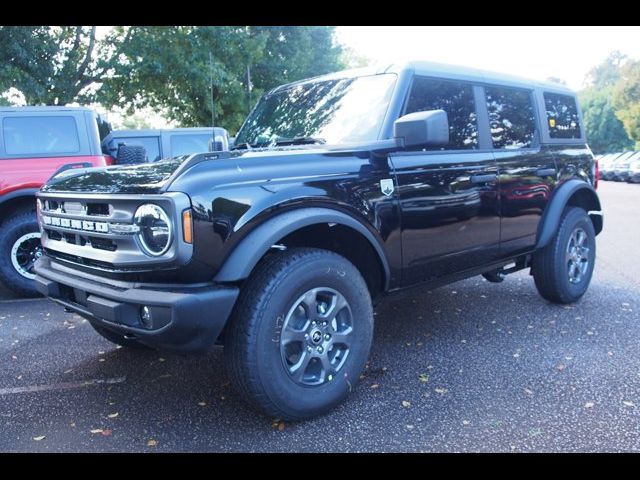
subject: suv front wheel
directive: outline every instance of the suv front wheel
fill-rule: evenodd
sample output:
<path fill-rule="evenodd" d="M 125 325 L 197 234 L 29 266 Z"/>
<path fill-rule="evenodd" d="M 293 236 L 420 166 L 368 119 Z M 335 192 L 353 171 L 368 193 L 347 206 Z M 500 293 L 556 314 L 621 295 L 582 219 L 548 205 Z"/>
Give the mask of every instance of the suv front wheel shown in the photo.
<path fill-rule="evenodd" d="M 373 332 L 373 313 L 370 295 L 365 282 L 356 267 L 343 257 L 329 251 L 310 248 L 292 248 L 282 253 L 275 253 L 266 257 L 244 285 L 230 324 L 225 344 L 225 355 L 232 382 L 242 396 L 261 411 L 276 418 L 290 420 L 301 420 L 325 413 L 342 401 L 355 386 L 368 358 Z"/>
<path fill-rule="evenodd" d="M 554 303 L 567 304 L 577 301 L 587 291 L 594 269 L 596 253 L 595 230 L 586 210 L 578 207 L 568 207 L 565 211 L 561 220 L 559 228 L 549 244 L 534 255 L 532 268 L 535 284 L 541 296 Z"/>

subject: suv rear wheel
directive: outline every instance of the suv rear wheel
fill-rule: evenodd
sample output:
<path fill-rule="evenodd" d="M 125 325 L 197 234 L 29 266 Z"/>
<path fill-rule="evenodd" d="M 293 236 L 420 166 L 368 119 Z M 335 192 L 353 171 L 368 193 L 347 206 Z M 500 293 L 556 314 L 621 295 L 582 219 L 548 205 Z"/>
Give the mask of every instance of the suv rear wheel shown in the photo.
<path fill-rule="evenodd" d="M 325 413 L 342 401 L 355 386 L 368 358 L 373 334 L 373 315 L 371 299 L 366 283 L 356 268 L 347 259 L 330 251 L 308 248 L 293 248 L 281 253 L 276 253 L 265 258 L 258 266 L 243 288 L 231 321 L 225 343 L 225 355 L 232 382 L 242 396 L 261 411 L 278 419 L 301 420 Z"/>
<path fill-rule="evenodd" d="M 25 212 L 9 218 L 1 225 L 2 233 L 0 237 L 0 279 L 7 288 L 20 295 L 29 296 L 34 296 L 38 295 L 34 282 L 35 276 L 34 266 L 35 262 L 42 254 L 42 247 L 40 241 L 40 232 L 34 212 Z"/>
<path fill-rule="evenodd" d="M 592 222 L 584 209 L 576 207 L 568 207 L 565 211 L 561 220 L 559 228 L 549 244 L 534 255 L 532 268 L 535 284 L 540 295 L 551 302 L 565 304 L 577 301 L 586 291 L 589 285 L 595 265 L 596 252 L 595 233 Z"/>

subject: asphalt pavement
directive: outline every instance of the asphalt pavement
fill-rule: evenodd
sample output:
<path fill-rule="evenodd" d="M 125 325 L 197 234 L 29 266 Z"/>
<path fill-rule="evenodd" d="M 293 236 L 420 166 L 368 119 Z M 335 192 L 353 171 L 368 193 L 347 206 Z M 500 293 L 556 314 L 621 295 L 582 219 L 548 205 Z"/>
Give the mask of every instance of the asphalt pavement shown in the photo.
<path fill-rule="evenodd" d="M 597 238 L 597 264 L 590 289 L 579 303 L 569 306 L 552 305 L 539 297 L 528 271 L 508 276 L 502 284 L 490 284 L 479 276 L 431 291 L 419 289 L 390 297 L 376 309 L 375 338 L 368 368 L 348 400 L 331 413 L 311 421 L 292 424 L 268 418 L 246 407 L 231 389 L 219 347 L 205 356 L 188 357 L 152 351 L 134 351 L 116 347 L 95 333 L 87 322 L 45 299 L 16 299 L 0 289 L 0 451 L 20 452 L 43 451 L 261 452 L 462 451 L 640 451 L 640 275 L 640 258 L 638 254 L 640 185 L 601 182 L 599 191 L 604 209 L 604 232 Z"/>

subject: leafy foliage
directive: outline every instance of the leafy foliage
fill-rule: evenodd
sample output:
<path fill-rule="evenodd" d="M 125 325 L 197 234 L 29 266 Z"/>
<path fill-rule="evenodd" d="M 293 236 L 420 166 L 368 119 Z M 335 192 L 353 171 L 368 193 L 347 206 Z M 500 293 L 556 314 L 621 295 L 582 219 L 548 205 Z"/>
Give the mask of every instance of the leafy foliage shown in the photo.
<path fill-rule="evenodd" d="M 636 145 L 640 145 L 640 61 L 629 61 L 621 68 L 621 76 L 613 90 L 613 103 L 616 108 L 616 115 L 623 123 L 626 131 L 632 139 L 636 140 Z"/>
<path fill-rule="evenodd" d="M 96 39 L 96 27 L 70 26 L 51 27 L 43 26 L 2 26 L 0 32 L 0 93 L 16 86 L 23 94 L 28 105 L 62 105 L 76 100 L 80 94 L 85 92 L 102 77 L 103 71 L 97 64 L 96 56 L 100 47 Z"/>
<path fill-rule="evenodd" d="M 289 26 L 218 26 L 214 27 L 170 26 L 116 27 L 103 39 L 96 39 L 96 27 L 71 26 L 53 27 L 37 26 L 33 27 L 0 27 L 0 94 L 14 87 L 24 95 L 26 103 L 32 105 L 62 105 L 76 101 L 87 104 L 97 102 L 107 107 L 123 107 L 131 115 L 142 107 L 150 107 L 182 126 L 210 125 L 212 121 L 212 96 L 216 123 L 232 130 L 237 129 L 254 103 L 263 92 L 280 84 L 343 69 L 342 48 L 334 43 L 334 27 L 312 26 L 301 27 Z"/>
<path fill-rule="evenodd" d="M 182 126 L 199 126 L 212 124 L 212 89 L 213 93 L 213 107 L 216 123 L 232 130 L 237 129 L 257 99 L 263 92 L 280 84 L 341 69 L 340 48 L 333 44 L 333 29 L 328 27 L 242 27 L 218 26 L 214 27 L 119 27 L 106 39 L 118 53 L 112 61 L 113 73 L 98 93 L 98 100 L 107 106 L 119 105 L 127 107 L 131 113 L 140 107 L 147 106 L 159 109 Z"/>
<path fill-rule="evenodd" d="M 613 52 L 608 58 L 589 72 L 587 79 L 589 86 L 579 94 L 579 98 L 583 112 L 583 118 L 587 139 L 590 146 L 595 153 L 603 153 L 623 151 L 633 147 L 633 142 L 629 136 L 623 124 L 615 112 L 617 108 L 612 101 L 614 87 L 621 78 L 621 68 L 627 57 L 619 52 Z"/>

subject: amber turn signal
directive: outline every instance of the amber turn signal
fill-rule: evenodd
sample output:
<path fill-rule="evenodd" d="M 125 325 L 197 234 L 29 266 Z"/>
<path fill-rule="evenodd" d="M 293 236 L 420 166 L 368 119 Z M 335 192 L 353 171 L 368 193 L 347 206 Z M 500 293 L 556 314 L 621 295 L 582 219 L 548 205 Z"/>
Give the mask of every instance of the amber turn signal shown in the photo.
<path fill-rule="evenodd" d="M 192 216 L 192 212 L 189 208 L 188 210 L 183 211 L 182 217 L 183 225 L 183 239 L 185 243 L 193 244 L 193 233 Z"/>

